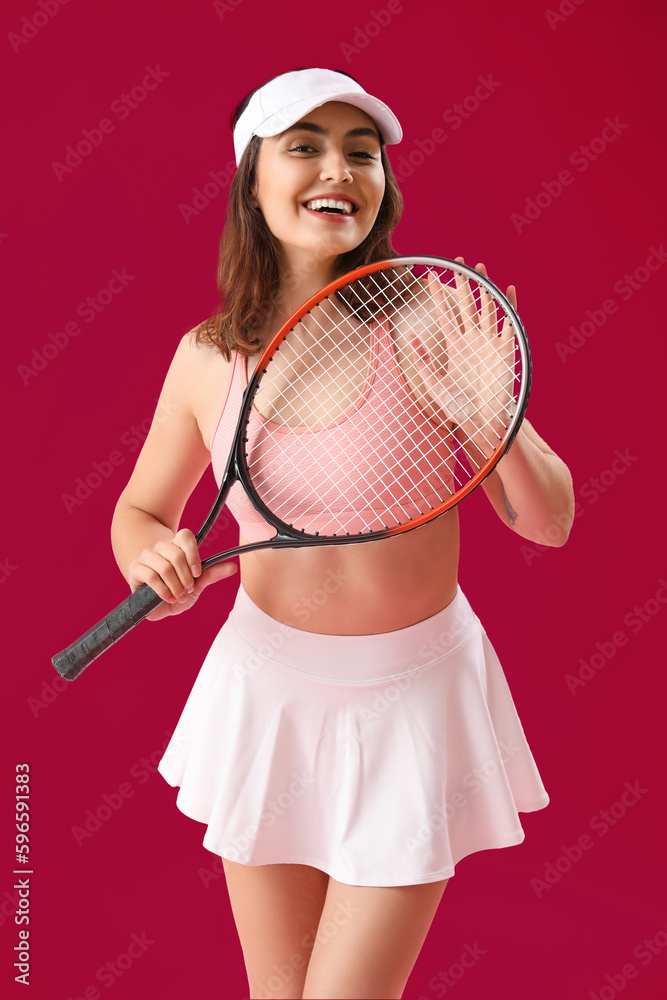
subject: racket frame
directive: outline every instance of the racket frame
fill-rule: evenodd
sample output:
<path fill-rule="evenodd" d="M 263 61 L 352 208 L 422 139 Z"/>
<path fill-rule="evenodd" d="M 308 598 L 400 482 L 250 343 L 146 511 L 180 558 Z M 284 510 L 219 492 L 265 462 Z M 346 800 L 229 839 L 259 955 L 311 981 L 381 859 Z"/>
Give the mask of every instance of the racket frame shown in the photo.
<path fill-rule="evenodd" d="M 240 482 L 255 509 L 277 532 L 271 539 L 235 547 L 203 561 L 201 567 L 206 568 L 241 553 L 266 548 L 285 548 L 298 546 L 347 544 L 378 540 L 405 533 L 451 510 L 485 479 L 509 450 L 517 434 L 528 404 L 532 383 L 532 362 L 528 340 L 522 322 L 511 303 L 495 284 L 479 272 L 463 263 L 440 257 L 424 255 L 404 255 L 363 266 L 336 279 L 310 297 L 282 326 L 263 351 L 243 394 L 237 427 L 221 483 L 221 490 L 196 537 L 198 546 L 203 540 L 222 510 L 233 481 Z M 254 399 L 269 360 L 301 319 L 313 308 L 340 288 L 365 275 L 400 266 L 447 267 L 457 274 L 472 278 L 478 285 L 486 286 L 494 301 L 498 301 L 515 329 L 521 360 L 522 376 L 511 429 L 498 448 L 464 486 L 443 503 L 437 514 L 429 511 L 403 524 L 387 528 L 383 531 L 327 536 L 311 535 L 284 522 L 272 512 L 255 492 L 249 474 L 244 444 L 246 429 Z"/>
<path fill-rule="evenodd" d="M 263 351 L 243 394 L 236 430 L 217 497 L 196 536 L 197 546 L 204 540 L 220 513 L 234 482 L 240 482 L 255 509 L 277 532 L 271 539 L 237 546 L 202 560 L 202 570 L 243 553 L 270 548 L 278 549 L 319 545 L 354 544 L 396 536 L 436 518 L 452 509 L 487 477 L 513 443 L 525 413 L 532 385 L 532 363 L 528 341 L 521 321 L 509 300 L 488 278 L 466 265 L 443 257 L 402 255 L 363 266 L 336 279 L 313 295 L 285 323 Z M 499 302 L 515 330 L 523 368 L 516 408 L 511 420 L 511 429 L 493 453 L 469 481 L 438 508 L 401 524 L 381 531 L 329 536 L 312 535 L 288 525 L 272 513 L 255 492 L 249 475 L 244 443 L 249 416 L 266 364 L 299 321 L 315 306 L 340 288 L 365 275 L 393 267 L 427 266 L 445 267 L 472 280 L 489 291 L 494 301 Z M 163 602 L 147 583 L 142 585 L 75 642 L 51 658 L 56 672 L 69 681 L 76 679 L 85 668 L 120 638 L 132 629 Z"/>

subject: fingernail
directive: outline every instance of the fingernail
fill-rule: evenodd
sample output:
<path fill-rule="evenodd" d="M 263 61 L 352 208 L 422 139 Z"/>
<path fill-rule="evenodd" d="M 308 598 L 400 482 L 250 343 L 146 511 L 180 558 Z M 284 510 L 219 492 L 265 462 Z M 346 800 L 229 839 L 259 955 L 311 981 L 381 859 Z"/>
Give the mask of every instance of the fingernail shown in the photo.
<path fill-rule="evenodd" d="M 200 574 L 201 570 L 200 566 L 198 565 L 190 565 L 190 569 L 192 573 L 192 575 L 196 577 Z"/>
<path fill-rule="evenodd" d="M 178 603 L 185 603 L 187 599 L 186 595 L 184 594 L 177 598 Z"/>
<path fill-rule="evenodd" d="M 187 587 L 186 589 L 186 593 L 191 594 L 194 590 L 194 585 Z"/>

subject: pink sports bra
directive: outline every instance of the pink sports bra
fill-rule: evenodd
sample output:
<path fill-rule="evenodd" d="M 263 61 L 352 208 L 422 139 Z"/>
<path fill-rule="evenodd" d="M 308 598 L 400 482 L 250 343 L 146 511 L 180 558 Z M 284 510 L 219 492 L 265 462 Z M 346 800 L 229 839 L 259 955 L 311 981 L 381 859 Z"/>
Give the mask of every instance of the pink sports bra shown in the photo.
<path fill-rule="evenodd" d="M 308 505 L 308 531 L 336 532 L 337 526 L 331 521 L 336 513 L 330 504 L 320 511 L 313 509 L 313 485 L 307 474 L 317 465 L 318 454 L 326 455 L 337 483 L 349 476 L 351 486 L 372 476 L 375 459 L 368 448 L 364 454 L 364 441 L 372 438 L 389 460 L 386 482 L 374 483 L 374 494 L 380 507 L 391 507 L 392 498 L 407 497 L 411 487 L 405 484 L 401 466 L 401 438 L 405 439 L 407 422 L 411 425 L 410 440 L 425 456 L 422 463 L 419 502 L 423 506 L 424 498 L 434 506 L 447 491 L 454 491 L 452 485 L 455 462 L 448 437 L 428 416 L 413 397 L 397 359 L 388 320 L 370 322 L 371 350 L 368 376 L 358 402 L 338 420 L 320 428 L 273 427 L 273 439 L 268 448 L 260 442 L 263 478 L 270 486 L 272 474 L 276 484 L 269 507 L 290 524 L 302 501 Z M 235 351 L 230 383 L 211 442 L 211 456 L 214 475 L 219 487 L 226 467 L 247 382 L 247 366 L 242 355 Z M 253 506 L 240 483 L 235 482 L 228 493 L 227 506 L 238 523 L 242 537 L 251 542 L 269 540 L 277 530 L 265 521 Z M 250 455 L 266 420 L 253 408 L 248 426 L 247 450 Z M 351 468 L 347 450 L 351 434 L 360 442 L 356 454 L 356 468 Z M 343 503 L 348 513 L 355 503 L 338 490 L 336 503 Z M 347 491 L 361 505 L 368 506 L 368 498 L 354 488 Z M 400 416 L 391 407 L 398 396 Z M 338 429 L 342 419 L 345 423 L 345 436 Z M 285 477 L 284 468 L 292 469 L 292 475 Z M 421 512 L 415 507 L 414 516 Z"/>

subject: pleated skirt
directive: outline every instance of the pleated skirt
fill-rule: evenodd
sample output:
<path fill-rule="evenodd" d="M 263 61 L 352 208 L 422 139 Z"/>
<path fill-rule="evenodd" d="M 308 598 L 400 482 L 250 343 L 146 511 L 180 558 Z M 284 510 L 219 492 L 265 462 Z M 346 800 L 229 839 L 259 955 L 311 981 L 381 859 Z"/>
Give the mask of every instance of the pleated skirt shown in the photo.
<path fill-rule="evenodd" d="M 460 588 L 454 600 L 435 616 L 401 630 L 366 636 L 323 635 L 283 626 L 260 610 L 240 587 L 234 607 L 210 648 L 157 769 L 169 784 L 179 787 L 175 805 L 187 816 L 207 825 L 202 846 L 221 857 L 248 865 L 295 863 L 313 866 L 350 885 L 393 886 L 431 882 L 453 876 L 457 861 L 474 852 L 519 844 L 526 838 L 517 813 L 542 809 L 550 802 L 522 727 L 501 664 L 479 620 Z"/>

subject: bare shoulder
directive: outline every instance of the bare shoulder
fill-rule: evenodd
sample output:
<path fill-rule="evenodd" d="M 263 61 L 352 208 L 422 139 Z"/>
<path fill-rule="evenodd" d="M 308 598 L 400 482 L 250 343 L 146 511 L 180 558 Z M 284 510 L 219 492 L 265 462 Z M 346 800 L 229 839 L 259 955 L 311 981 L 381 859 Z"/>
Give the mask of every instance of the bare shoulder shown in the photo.
<path fill-rule="evenodd" d="M 181 378 L 187 380 L 194 377 L 200 378 L 208 373 L 213 368 L 219 373 L 227 370 L 231 371 L 232 363 L 224 358 L 218 348 L 211 344 L 198 339 L 198 334 L 203 324 L 199 324 L 182 336 L 177 347 L 172 364 Z"/>
<path fill-rule="evenodd" d="M 178 401 L 183 402 L 192 413 L 198 425 L 203 442 L 208 447 L 216 420 L 229 388 L 233 366 L 233 362 L 224 358 L 218 348 L 196 338 L 201 325 L 190 330 L 181 338 L 174 356 L 165 384 L 171 383 Z"/>
<path fill-rule="evenodd" d="M 195 327 L 180 339 L 165 378 L 154 417 L 129 481 L 123 493 L 125 501 L 152 514 L 165 525 L 177 525 L 187 499 L 210 462 L 209 442 L 216 412 L 224 400 L 232 367 L 213 346 L 197 343 Z"/>

